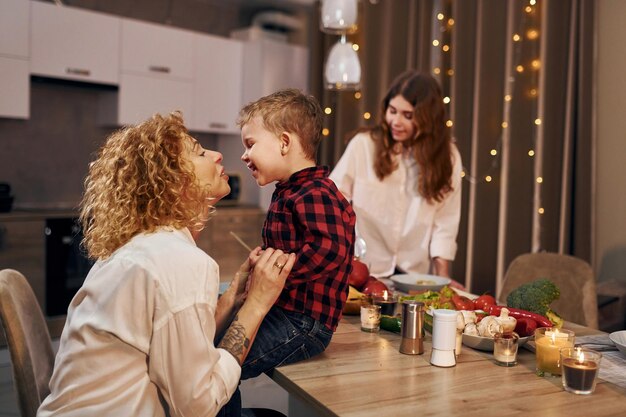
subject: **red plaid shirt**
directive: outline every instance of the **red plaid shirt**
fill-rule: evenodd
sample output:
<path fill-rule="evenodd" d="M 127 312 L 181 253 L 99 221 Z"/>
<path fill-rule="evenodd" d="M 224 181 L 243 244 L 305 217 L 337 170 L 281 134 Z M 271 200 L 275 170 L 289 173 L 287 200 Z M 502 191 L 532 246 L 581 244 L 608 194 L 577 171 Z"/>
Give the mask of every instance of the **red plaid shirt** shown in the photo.
<path fill-rule="evenodd" d="M 338 190 L 333 181 L 328 178 L 329 170 L 325 167 L 315 167 L 304 169 L 292 175 L 288 181 L 276 185 L 262 232 L 264 246 L 283 250 L 297 255 L 296 262 L 275 305 L 287 310 L 309 315 L 334 331 L 342 315 L 342 311 L 348 292 L 348 276 L 352 269 L 352 264 L 355 235 L 354 230 L 356 217 L 350 204 Z"/>

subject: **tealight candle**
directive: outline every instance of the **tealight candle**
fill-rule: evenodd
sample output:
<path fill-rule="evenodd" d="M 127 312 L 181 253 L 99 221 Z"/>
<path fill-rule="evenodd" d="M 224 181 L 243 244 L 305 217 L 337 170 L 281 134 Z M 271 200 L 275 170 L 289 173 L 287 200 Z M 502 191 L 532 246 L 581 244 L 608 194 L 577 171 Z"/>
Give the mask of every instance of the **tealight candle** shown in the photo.
<path fill-rule="evenodd" d="M 567 330 L 560 330 L 556 328 L 538 328 L 535 332 L 536 362 L 537 372 L 542 376 L 546 374 L 554 376 L 561 375 L 560 360 L 560 348 L 574 347 L 574 340 L 575 336 L 574 332 Z"/>
<path fill-rule="evenodd" d="M 600 364 L 600 360 L 602 355 L 598 352 L 578 347 L 579 348 L 567 348 L 561 349 L 560 353 L 562 366 L 562 384 L 565 390 L 577 394 L 590 394 L 595 390 L 596 379 Z"/>
<path fill-rule="evenodd" d="M 518 342 L 519 336 L 513 332 L 511 333 L 497 333 L 494 337 L 494 349 L 493 353 L 496 364 L 507 367 L 516 365 L 517 363 Z"/>
<path fill-rule="evenodd" d="M 372 299 L 373 303 L 380 306 L 382 315 L 394 316 L 396 308 L 397 302 L 397 296 L 389 291 L 385 290 L 381 292 L 376 292 L 372 293 Z"/>
<path fill-rule="evenodd" d="M 360 310 L 361 326 L 361 330 L 367 332 L 378 332 L 380 327 L 381 309 L 380 305 L 362 305 Z"/>

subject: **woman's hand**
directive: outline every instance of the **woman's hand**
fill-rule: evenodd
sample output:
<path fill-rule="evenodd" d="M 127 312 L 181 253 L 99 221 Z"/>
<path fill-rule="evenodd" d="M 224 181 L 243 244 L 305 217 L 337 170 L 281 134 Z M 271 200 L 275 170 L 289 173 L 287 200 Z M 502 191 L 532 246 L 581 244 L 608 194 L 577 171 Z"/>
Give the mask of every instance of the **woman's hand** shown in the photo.
<path fill-rule="evenodd" d="M 295 254 L 287 254 L 282 251 L 269 248 L 263 250 L 257 248 L 250 253 L 249 261 L 253 266 L 252 274 L 248 284 L 248 297 L 246 303 L 250 302 L 267 312 L 275 302 L 283 288 L 286 280 L 295 262 L 296 258 Z"/>

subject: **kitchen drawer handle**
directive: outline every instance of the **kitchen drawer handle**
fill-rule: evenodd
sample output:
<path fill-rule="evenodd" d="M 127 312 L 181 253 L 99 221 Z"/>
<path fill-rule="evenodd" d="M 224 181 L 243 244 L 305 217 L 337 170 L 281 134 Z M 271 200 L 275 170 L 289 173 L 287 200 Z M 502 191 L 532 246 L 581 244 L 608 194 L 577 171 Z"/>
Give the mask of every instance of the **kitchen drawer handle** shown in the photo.
<path fill-rule="evenodd" d="M 170 68 L 165 66 L 149 66 L 149 70 L 153 72 L 168 74 L 171 72 Z"/>
<path fill-rule="evenodd" d="M 224 129 L 227 127 L 225 123 L 214 122 L 210 122 L 209 125 L 210 128 L 215 128 Z"/>
<path fill-rule="evenodd" d="M 74 68 L 66 68 L 66 72 L 67 74 L 83 76 L 89 76 L 91 75 L 91 71 L 86 69 Z"/>

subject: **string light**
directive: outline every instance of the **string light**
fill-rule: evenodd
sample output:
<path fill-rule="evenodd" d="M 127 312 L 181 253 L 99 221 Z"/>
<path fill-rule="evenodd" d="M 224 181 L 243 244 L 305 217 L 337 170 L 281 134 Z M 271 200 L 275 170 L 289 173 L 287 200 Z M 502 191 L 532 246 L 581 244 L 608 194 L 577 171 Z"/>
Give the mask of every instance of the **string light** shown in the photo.
<path fill-rule="evenodd" d="M 513 37 L 513 41 L 516 42 L 520 41 L 521 38 L 519 34 L 514 34 Z"/>
<path fill-rule="evenodd" d="M 365 120 L 369 120 L 371 118 L 371 114 L 369 112 L 365 112 L 363 115 L 363 117 Z"/>
<path fill-rule="evenodd" d="M 448 52 L 450 49 L 449 45 L 444 45 L 443 44 L 442 49 L 444 52 Z"/>
<path fill-rule="evenodd" d="M 534 122 L 537 126 L 541 125 L 542 122 L 540 118 L 536 118 Z"/>
<path fill-rule="evenodd" d="M 447 96 L 443 98 L 443 103 L 445 104 L 449 104 L 451 100 L 450 97 Z"/>
<path fill-rule="evenodd" d="M 530 40 L 536 40 L 539 36 L 539 32 L 535 29 L 531 29 L 526 32 L 526 37 Z"/>
<path fill-rule="evenodd" d="M 324 110 L 325 114 L 330 115 L 332 113 L 332 109 L 330 107 L 326 107 Z"/>
<path fill-rule="evenodd" d="M 434 69 L 433 67 L 433 72 L 434 74 L 439 75 L 441 71 L 440 68 L 436 67 Z"/>
<path fill-rule="evenodd" d="M 432 41 L 433 46 L 437 47 L 439 45 L 439 41 L 436 39 Z"/>
<path fill-rule="evenodd" d="M 536 182 L 540 184 L 543 182 L 543 179 L 540 175 L 538 178 L 537 176 Z"/>
<path fill-rule="evenodd" d="M 533 157 L 535 155 L 535 151 L 531 149 L 531 150 L 528 151 L 528 156 Z"/>
<path fill-rule="evenodd" d="M 492 181 L 492 177 L 490 175 L 486 175 L 488 176 L 485 176 L 485 181 L 489 183 L 490 182 Z"/>
<path fill-rule="evenodd" d="M 354 93 L 355 100 L 356 98 L 357 100 L 361 98 L 362 96 L 361 92 L 358 91 Z"/>
<path fill-rule="evenodd" d="M 496 156 L 497 154 L 498 153 L 496 149 L 492 149 L 490 152 L 490 153 L 492 156 Z"/>
<path fill-rule="evenodd" d="M 453 121 L 451 120 L 447 120 L 446 122 L 446 126 L 448 127 L 452 127 L 453 125 Z"/>
<path fill-rule="evenodd" d="M 443 20 L 445 16 L 444 17 L 443 13 L 438 13 L 437 15 L 437 19 L 441 21 Z"/>
<path fill-rule="evenodd" d="M 542 215 L 543 215 L 545 211 L 543 207 L 539 207 L 541 208 L 538 208 L 538 213 Z"/>
<path fill-rule="evenodd" d="M 501 125 L 503 129 L 506 129 L 508 127 L 508 123 L 505 121 L 504 123 L 503 121 Z"/>
<path fill-rule="evenodd" d="M 331 131 L 327 128 L 323 128 L 322 131 L 322 135 L 325 136 L 329 136 L 330 132 Z"/>

